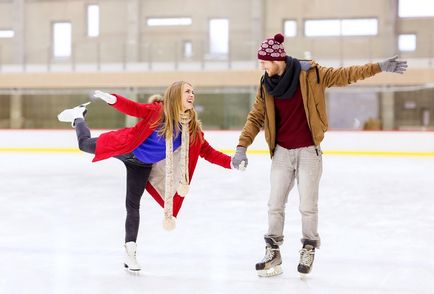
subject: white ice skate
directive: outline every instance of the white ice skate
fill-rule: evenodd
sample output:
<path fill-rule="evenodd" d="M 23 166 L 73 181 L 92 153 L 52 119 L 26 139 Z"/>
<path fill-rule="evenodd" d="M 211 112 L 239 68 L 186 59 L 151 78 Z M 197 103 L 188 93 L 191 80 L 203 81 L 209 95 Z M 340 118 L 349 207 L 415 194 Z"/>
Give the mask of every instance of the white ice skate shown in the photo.
<path fill-rule="evenodd" d="M 124 266 L 126 270 L 132 273 L 138 274 L 140 272 L 141 268 L 137 261 L 136 257 L 136 253 L 137 245 L 135 242 L 131 241 L 124 244 L 125 251 Z"/>
<path fill-rule="evenodd" d="M 79 118 L 83 118 L 84 120 L 84 117 L 87 111 L 86 106 L 90 104 L 92 102 L 88 102 L 75 107 L 71 109 L 66 109 L 61 112 L 57 117 L 59 121 L 64 122 L 70 122 L 72 127 L 74 127 L 74 123 L 75 119 Z"/>

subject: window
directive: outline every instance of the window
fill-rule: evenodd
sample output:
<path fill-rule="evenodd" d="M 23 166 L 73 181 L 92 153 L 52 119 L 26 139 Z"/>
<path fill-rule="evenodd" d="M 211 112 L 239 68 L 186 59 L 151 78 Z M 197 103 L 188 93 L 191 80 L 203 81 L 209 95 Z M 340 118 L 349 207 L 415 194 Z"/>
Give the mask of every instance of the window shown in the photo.
<path fill-rule="evenodd" d="M 229 48 L 229 23 L 228 19 L 211 19 L 209 22 L 209 35 L 210 53 L 212 54 L 223 55 L 228 54 Z"/>
<path fill-rule="evenodd" d="M 297 25 L 296 21 L 292 20 L 285 20 L 284 23 L 284 35 L 287 37 L 295 37 L 297 34 Z"/>
<path fill-rule="evenodd" d="M 148 18 L 147 21 L 147 25 L 150 26 L 188 26 L 192 24 L 192 19 L 190 18 Z"/>
<path fill-rule="evenodd" d="M 377 19 L 343 19 L 341 23 L 341 28 L 343 37 L 344 36 L 357 36 L 376 35 L 378 32 L 378 23 Z"/>
<path fill-rule="evenodd" d="M 399 36 L 398 43 L 400 52 L 401 51 L 415 51 L 416 49 L 416 35 L 414 34 L 401 34 Z"/>
<path fill-rule="evenodd" d="M 184 41 L 183 46 L 183 54 L 184 58 L 189 58 L 193 57 L 193 46 L 191 41 Z"/>
<path fill-rule="evenodd" d="M 398 9 L 398 13 L 400 17 L 434 17 L 434 1 L 430 0 L 399 0 Z"/>
<path fill-rule="evenodd" d="M 99 5 L 88 5 L 87 8 L 87 33 L 88 37 L 98 37 L 100 32 L 99 31 Z"/>
<path fill-rule="evenodd" d="M 336 36 L 340 35 L 340 21 L 338 20 L 308 20 L 306 21 L 305 22 L 305 35 L 309 37 L 314 36 Z"/>
<path fill-rule="evenodd" d="M 15 34 L 16 33 L 12 30 L 0 30 L 0 38 L 13 38 Z"/>
<path fill-rule="evenodd" d="M 378 19 L 328 19 L 326 20 L 305 20 L 305 35 L 309 37 L 318 36 L 361 36 L 376 35 L 378 32 Z"/>
<path fill-rule="evenodd" d="M 57 22 L 53 24 L 53 44 L 54 42 L 53 51 L 54 57 L 71 57 L 71 46 L 72 40 L 71 32 L 72 30 L 70 22 Z"/>

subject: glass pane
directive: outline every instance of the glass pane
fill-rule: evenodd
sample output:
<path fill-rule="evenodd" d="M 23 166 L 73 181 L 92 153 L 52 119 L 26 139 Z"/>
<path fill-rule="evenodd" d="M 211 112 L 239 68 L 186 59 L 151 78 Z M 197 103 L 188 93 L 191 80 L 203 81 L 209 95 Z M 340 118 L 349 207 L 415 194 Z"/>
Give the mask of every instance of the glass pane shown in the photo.
<path fill-rule="evenodd" d="M 190 41 L 185 41 L 184 43 L 184 47 L 183 54 L 185 58 L 191 58 L 193 55 L 193 49 L 192 42 Z"/>
<path fill-rule="evenodd" d="M 67 22 L 62 22 L 64 23 L 54 23 L 53 37 L 54 41 L 54 56 L 57 57 L 67 57 L 71 56 L 71 23 Z"/>
<path fill-rule="evenodd" d="M 0 30 L 0 38 L 13 38 L 14 36 L 14 31 L 12 30 Z"/>
<path fill-rule="evenodd" d="M 330 19 L 332 20 L 309 20 L 305 21 L 305 35 L 308 36 L 339 36 L 340 34 L 340 20 L 334 20 Z"/>
<path fill-rule="evenodd" d="M 99 6 L 97 5 L 89 5 L 88 8 L 87 12 L 88 20 L 87 18 L 88 28 L 88 36 L 91 37 L 95 37 L 99 36 Z"/>
<path fill-rule="evenodd" d="M 434 15 L 434 1 L 432 0 L 399 0 L 399 16 L 402 17 L 433 17 Z"/>
<path fill-rule="evenodd" d="M 215 54 L 227 54 L 229 49 L 229 21 L 226 19 L 212 19 L 209 23 L 210 50 L 210 53 Z"/>
<path fill-rule="evenodd" d="M 286 20 L 284 23 L 284 35 L 287 37 L 292 37 L 296 36 L 297 32 L 297 26 L 296 21 L 292 20 Z"/>
<path fill-rule="evenodd" d="M 414 34 L 402 34 L 400 35 L 399 36 L 399 42 L 398 40 L 399 46 L 399 50 L 402 51 L 415 51 L 416 49 L 416 35 Z"/>
<path fill-rule="evenodd" d="M 377 35 L 378 31 L 378 23 L 377 19 L 343 19 L 342 22 L 342 35 L 347 36 L 352 36 L 373 35 Z"/>

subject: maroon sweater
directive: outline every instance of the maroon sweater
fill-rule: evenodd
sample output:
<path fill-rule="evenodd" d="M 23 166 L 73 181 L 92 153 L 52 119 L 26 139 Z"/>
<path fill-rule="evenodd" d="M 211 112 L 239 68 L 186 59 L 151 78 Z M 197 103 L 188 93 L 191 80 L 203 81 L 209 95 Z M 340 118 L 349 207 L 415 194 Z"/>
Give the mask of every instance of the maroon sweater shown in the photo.
<path fill-rule="evenodd" d="M 308 125 L 301 92 L 300 88 L 299 86 L 293 98 L 287 99 L 280 99 L 274 98 L 276 115 L 276 124 L 277 130 L 276 143 L 284 148 L 291 149 L 299 148 L 314 145 L 311 133 Z"/>

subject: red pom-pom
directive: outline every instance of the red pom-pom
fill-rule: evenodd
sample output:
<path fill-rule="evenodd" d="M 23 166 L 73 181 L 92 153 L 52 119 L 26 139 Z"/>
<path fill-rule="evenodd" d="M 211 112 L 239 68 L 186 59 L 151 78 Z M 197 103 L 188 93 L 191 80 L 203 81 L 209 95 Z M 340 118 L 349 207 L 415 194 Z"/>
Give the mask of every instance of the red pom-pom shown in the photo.
<path fill-rule="evenodd" d="M 284 41 L 284 37 L 283 35 L 279 33 L 280 34 L 276 34 L 274 37 L 274 40 L 280 43 L 283 43 Z"/>

